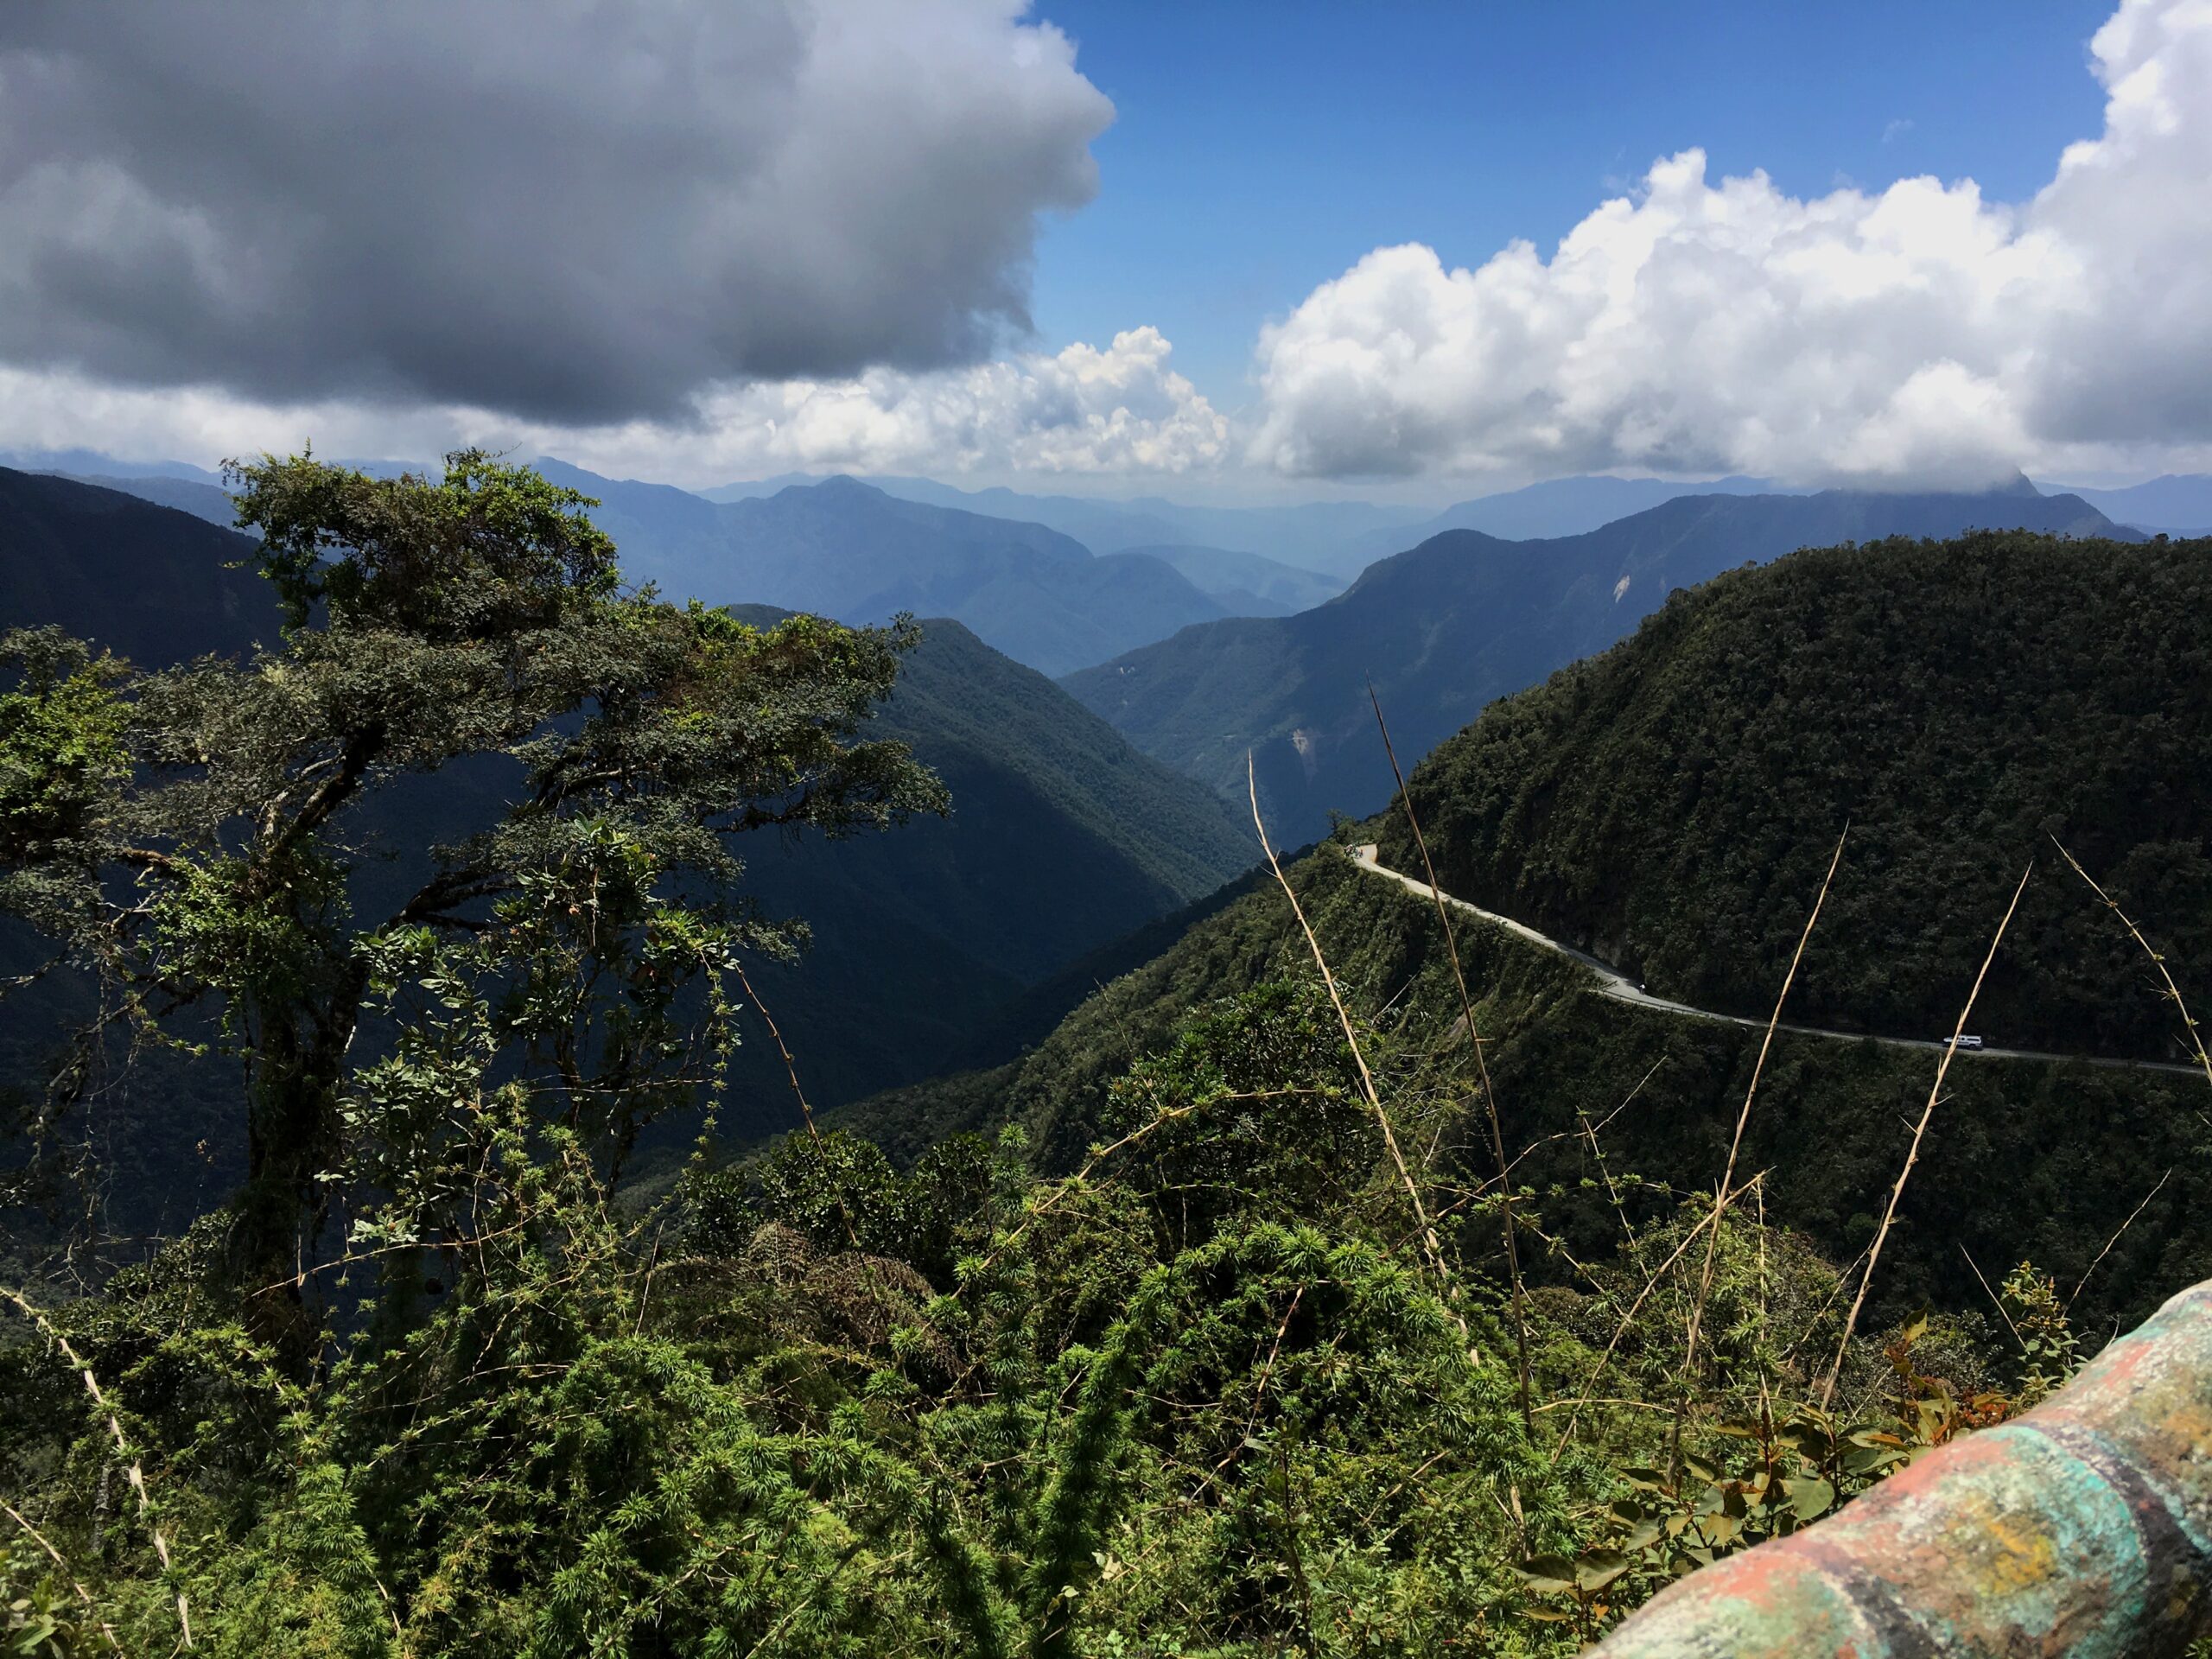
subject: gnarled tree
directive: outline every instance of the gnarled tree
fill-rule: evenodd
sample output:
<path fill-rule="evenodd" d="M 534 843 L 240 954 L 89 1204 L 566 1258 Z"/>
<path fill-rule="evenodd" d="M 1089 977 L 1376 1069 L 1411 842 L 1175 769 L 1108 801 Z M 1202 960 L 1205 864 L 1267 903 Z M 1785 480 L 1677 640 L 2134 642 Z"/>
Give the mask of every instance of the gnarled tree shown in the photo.
<path fill-rule="evenodd" d="M 474 451 L 450 455 L 442 480 L 376 478 L 296 456 L 234 467 L 237 503 L 289 618 L 278 648 L 143 672 L 50 629 L 0 639 L 15 683 L 0 699 L 0 903 L 64 946 L 60 959 L 99 977 L 101 1019 L 151 1031 L 212 1010 L 248 1073 L 245 1187 L 233 1202 L 231 1255 L 272 1330 L 302 1328 L 302 1263 L 314 1261 L 365 1090 L 391 1095 L 392 1033 L 367 1014 L 393 961 L 466 972 L 486 1007 L 487 1074 L 524 1094 L 537 1119 L 575 1133 L 610 1186 L 641 1122 L 710 1086 L 728 1033 L 713 982 L 734 952 L 786 947 L 799 930 L 757 918 L 741 899 L 732 836 L 772 825 L 839 834 L 944 805 L 943 788 L 899 744 L 864 739 L 864 720 L 891 687 L 912 625 L 855 630 L 801 616 L 765 631 L 626 585 L 586 497 Z M 408 795 L 406 779 L 441 773 L 436 791 Z M 435 851 L 423 853 L 425 801 L 436 817 Z"/>

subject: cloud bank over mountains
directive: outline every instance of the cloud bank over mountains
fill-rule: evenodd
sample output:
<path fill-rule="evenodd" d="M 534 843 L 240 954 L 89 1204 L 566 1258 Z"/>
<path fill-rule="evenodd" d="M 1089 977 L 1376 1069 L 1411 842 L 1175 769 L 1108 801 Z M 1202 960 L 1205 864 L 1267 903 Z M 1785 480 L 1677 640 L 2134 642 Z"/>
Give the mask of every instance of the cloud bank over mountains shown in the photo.
<path fill-rule="evenodd" d="M 2212 4 L 2206 0 L 2127 0 L 2093 39 L 2094 69 L 2107 93 L 2105 133 L 2067 149 L 2049 186 L 2018 207 L 1986 201 L 1972 181 L 1903 180 L 1875 194 L 1848 188 L 1809 201 L 1784 195 L 1764 174 L 1708 182 L 1704 154 L 1693 149 L 1653 165 L 1636 197 L 1608 200 L 1574 228 L 1548 262 L 1529 243 L 1516 242 L 1476 270 L 1449 270 L 1422 245 L 1376 249 L 1261 334 L 1261 401 L 1248 454 L 1260 467 L 1301 476 L 1421 473 L 1547 474 L 1629 468 L 1680 474 L 1742 472 L 1813 481 L 1970 482 L 2003 477 L 2028 460 L 2092 466 L 2142 450 L 2212 442 Z"/>
<path fill-rule="evenodd" d="M 1072 42 L 1019 0 L 798 0 L 741 7 L 672 0 L 639 9 L 503 0 L 454 10 L 414 0 L 270 10 L 237 0 L 173 0 L 125 32 L 55 0 L 0 9 L 0 445 L 203 455 L 314 441 L 325 453 L 429 455 L 461 442 L 563 454 L 597 470 L 703 483 L 792 469 L 1012 476 L 1526 479 L 1587 471 L 1744 472 L 1804 482 L 1981 483 L 2026 465 L 2047 471 L 2212 466 L 2212 0 L 2125 0 L 2091 43 L 2106 125 L 2057 157 L 2050 183 L 2018 205 L 1927 176 L 1800 200 L 1763 175 L 1714 180 L 1694 148 L 1654 163 L 1635 194 L 1602 203 L 1547 257 L 1525 241 L 1462 270 L 1419 244 L 1376 249 L 1259 329 L 1247 407 L 1224 410 L 1172 366 L 1170 342 L 1137 317 L 1107 345 L 1039 345 L 1027 330 L 1029 268 L 1040 216 L 1081 207 L 1097 184 L 1090 147 L 1114 111 L 1077 70 Z"/>
<path fill-rule="evenodd" d="M 605 474 L 707 485 L 791 471 L 1173 476 L 1216 471 L 1236 453 L 1230 423 L 1169 365 L 1170 344 L 1154 328 L 1124 331 L 1103 350 L 1084 344 L 924 373 L 879 369 L 844 380 L 766 382 L 725 386 L 702 396 L 695 416 L 680 428 L 642 420 L 588 428 L 519 420 L 497 410 L 463 407 L 382 408 L 340 399 L 286 406 L 254 404 L 198 387 L 155 391 L 116 387 L 84 376 L 0 368 L 0 448 L 92 448 L 123 456 L 207 460 L 312 442 L 324 454 L 422 461 L 467 444 L 528 454 L 552 453 Z"/>
<path fill-rule="evenodd" d="M 636 417 L 686 420 L 695 395 L 721 383 L 972 362 L 1027 327 L 1027 268 L 1039 213 L 1082 206 L 1097 187 L 1089 146 L 1112 118 L 1111 103 L 1076 71 L 1072 43 L 1052 26 L 1021 22 L 1021 0 L 675 0 L 615 8 L 580 0 L 337 0 L 273 8 L 257 0 L 166 0 L 121 19 L 68 0 L 25 0 L 0 10 L 0 354 L 16 365 L 69 368 L 130 385 L 200 384 L 273 404 L 333 397 L 474 406 L 580 426 Z"/>

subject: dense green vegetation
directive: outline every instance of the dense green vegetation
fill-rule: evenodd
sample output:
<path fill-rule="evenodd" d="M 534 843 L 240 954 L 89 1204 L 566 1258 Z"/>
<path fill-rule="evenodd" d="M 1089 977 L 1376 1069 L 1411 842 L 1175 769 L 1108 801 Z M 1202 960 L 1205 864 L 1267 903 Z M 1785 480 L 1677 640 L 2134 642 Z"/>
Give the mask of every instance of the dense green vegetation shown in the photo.
<path fill-rule="evenodd" d="M 1985 1265 L 2027 1254 L 2070 1286 L 2083 1274 L 2114 1227 L 2171 1168 L 2174 1173 L 2101 1268 L 2082 1302 L 2098 1319 L 2139 1319 L 2171 1290 L 2212 1274 L 2212 1243 L 2195 1220 L 2212 1195 L 2212 1132 L 2196 1115 L 2206 1084 L 2187 1077 L 2058 1064 L 1983 1060 L 1954 1065 L 1942 1113 L 1888 1244 L 1882 1308 L 1896 1315 L 1920 1302 L 1964 1308 L 1983 1300 L 1960 1246 Z M 1580 1185 L 1598 1175 L 1580 1126 L 1611 1117 L 1604 1141 L 1616 1169 L 1633 1169 L 1675 1191 L 1708 1187 L 1722 1165 L 1763 1033 L 1643 1009 L 1594 995 L 1581 969 L 1499 929 L 1468 923 L 1458 933 L 1507 1138 L 1526 1185 L 1560 1190 L 1552 1220 L 1573 1260 L 1603 1249 L 1616 1224 L 1605 1193 Z M 1297 975 L 1311 958 L 1278 889 L 1262 888 L 1192 930 L 1155 960 L 1107 985 L 1019 1061 L 860 1102 L 836 1117 L 909 1159 L 947 1133 L 1015 1123 L 1044 1167 L 1072 1169 L 1112 1125 L 1109 1099 L 1127 1069 L 1171 1043 L 1191 1007 Z M 1926 1052 L 1783 1033 L 1776 1039 L 1741 1158 L 1767 1173 L 1770 1210 L 1835 1262 L 1852 1262 L 1870 1243 L 1910 1122 L 1929 1090 L 1936 1057 Z M 1407 1044 L 1427 1046 L 1454 1024 L 1459 1009 L 1433 909 L 1401 888 L 1356 872 L 1338 840 L 1294 868 L 1293 880 L 1352 1004 Z M 1480 1171 L 1489 1154 L 1472 1143 L 1453 1154 Z M 2157 1014 L 2160 1005 L 2130 971 L 2128 984 Z"/>
<path fill-rule="evenodd" d="M 1340 598 L 1297 616 L 1211 622 L 1066 677 L 1068 690 L 1147 753 L 1241 799 L 1249 750 L 1271 819 L 1293 845 L 1325 833 L 1331 812 L 1372 813 L 1389 800 L 1392 777 L 1376 741 L 1367 685 L 1375 684 L 1408 761 L 1474 720 L 1486 705 L 1626 636 L 1675 588 L 1703 582 L 1746 562 L 1771 560 L 1794 550 L 1889 535 L 1954 536 L 1974 526 L 2011 525 L 2066 534 L 2124 534 L 2075 498 L 2024 490 L 1976 495 L 1914 495 L 1832 492 L 1812 496 L 1694 496 L 1680 498 L 1581 535 L 1546 541 L 1506 542 L 1471 531 L 1452 531 L 1370 567 Z"/>
<path fill-rule="evenodd" d="M 1417 767 L 1409 786 L 1445 887 L 1618 961 L 1668 997 L 1762 1017 L 1770 1009 L 1836 838 L 1848 823 L 1851 838 L 1792 992 L 1792 1018 L 1829 1027 L 1920 1037 L 1949 1030 L 2022 870 L 2038 865 L 1973 1016 L 1991 1042 L 2069 1053 L 2173 1053 L 2183 1033 L 2138 948 L 2059 855 L 2063 844 L 2177 963 L 2212 964 L 2212 542 L 2128 543 L 1990 533 L 1940 544 L 1904 540 L 1800 554 L 1676 594 L 1630 641 L 1495 708 Z M 1401 819 L 1383 829 L 1385 861 L 1417 871 L 1419 856 Z"/>
<path fill-rule="evenodd" d="M 458 455 L 442 485 L 270 461 L 242 480 L 288 626 L 256 656 L 137 670 L 51 629 L 13 632 L 0 702 L 0 900 L 145 1048 L 205 1040 L 232 1066 L 238 1187 L 226 1205 L 123 1262 L 90 1236 L 54 1262 L 12 1262 L 0 1352 L 0 1634 L 23 1656 L 181 1651 L 232 1656 L 1014 1655 L 1087 1659 L 1569 1653 L 1683 1571 L 1815 1520 L 1930 1448 L 2036 1402 L 2079 1363 L 2078 1330 L 2202 1274 L 2207 1124 L 2183 1079 L 1984 1062 L 1957 1073 L 1860 1319 L 1847 1293 L 1929 1059 L 1863 1044 L 1783 1038 L 1751 1099 L 1752 1034 L 1594 999 L 1574 964 L 1488 925 L 1456 934 L 1473 1000 L 1461 1006 L 1438 912 L 1346 857 L 1352 826 L 1102 989 L 1016 1064 L 808 1121 L 738 1164 L 710 1155 L 757 985 L 789 931 L 747 904 L 747 830 L 875 827 L 944 804 L 894 721 L 975 711 L 951 681 L 893 693 L 913 636 L 676 606 L 625 588 L 583 500 L 529 472 Z M 370 909 L 348 819 L 359 801 L 480 761 L 520 775 L 474 835 L 448 839 L 425 812 L 397 903 Z M 680 1175 L 639 1190 L 635 1145 L 655 1121 L 699 1139 Z M 35 1095 L 37 1136 L 70 1135 L 85 1081 L 64 1071 Z M 1960 1244 L 1991 1268 L 1987 1289 L 1958 1286 Z"/>

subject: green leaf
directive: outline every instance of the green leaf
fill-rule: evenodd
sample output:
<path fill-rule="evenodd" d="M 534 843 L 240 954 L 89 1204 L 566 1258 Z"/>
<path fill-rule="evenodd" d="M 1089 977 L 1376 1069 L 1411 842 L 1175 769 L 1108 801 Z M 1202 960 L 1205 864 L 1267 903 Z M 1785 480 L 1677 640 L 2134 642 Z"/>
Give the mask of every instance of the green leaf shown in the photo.
<path fill-rule="evenodd" d="M 1836 1494 L 1834 1485 L 1825 1478 L 1809 1478 L 1798 1479 L 1787 1479 L 1783 1483 L 1793 1512 L 1801 1522 L 1809 1522 L 1829 1510 L 1835 1503 Z"/>
<path fill-rule="evenodd" d="M 1602 1588 L 1627 1570 L 1630 1563 L 1626 1556 L 1616 1551 L 1602 1548 L 1585 1553 L 1575 1564 L 1574 1581 L 1586 1592 L 1595 1592 Z"/>
<path fill-rule="evenodd" d="M 1559 1554 L 1541 1554 L 1530 1558 L 1516 1567 L 1515 1571 L 1523 1579 L 1527 1588 L 1533 1592 L 1545 1594 L 1571 1593 L 1576 1589 L 1577 1570 L 1575 1563 Z"/>
<path fill-rule="evenodd" d="M 1859 1448 L 1847 1453 L 1841 1460 L 1845 1472 L 1854 1475 L 1865 1475 L 1876 1473 L 1906 1459 L 1908 1453 L 1902 1449 L 1881 1447 Z"/>

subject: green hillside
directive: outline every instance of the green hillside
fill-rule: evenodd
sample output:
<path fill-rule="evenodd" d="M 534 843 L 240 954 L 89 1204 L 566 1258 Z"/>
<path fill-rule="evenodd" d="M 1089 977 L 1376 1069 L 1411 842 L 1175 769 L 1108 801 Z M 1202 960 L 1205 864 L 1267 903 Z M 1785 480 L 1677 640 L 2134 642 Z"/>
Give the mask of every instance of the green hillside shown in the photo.
<path fill-rule="evenodd" d="M 148 662 L 165 662 L 207 651 L 236 652 L 276 639 L 280 615 L 267 582 L 244 564 L 255 550 L 247 537 L 111 487 L 0 468 L 0 618 L 10 627 L 57 622 L 92 638 L 105 648 Z"/>
<path fill-rule="evenodd" d="M 749 851 L 747 881 L 766 911 L 805 918 L 813 943 L 799 968 L 766 969 L 759 984 L 802 1063 L 802 1075 L 817 1102 L 835 1103 L 929 1073 L 968 1052 L 1002 1006 L 1079 958 L 1220 886 L 1253 862 L 1258 849 L 1211 792 L 1143 756 L 1040 675 L 993 651 L 958 622 L 929 620 L 877 721 L 886 734 L 906 740 L 951 791 L 950 818 L 915 820 L 889 836 L 764 844 Z M 746 1075 L 755 1128 L 793 1122 L 787 1084 L 763 1034 Z M 765 621 L 777 613 L 742 607 L 740 613 Z"/>
<path fill-rule="evenodd" d="M 1367 696 L 1370 677 L 1381 695 L 1402 757 L 1409 762 L 1477 717 L 1486 705 L 1626 636 L 1675 589 L 1799 549 L 1899 534 L 1951 537 L 1974 526 L 2016 526 L 2063 534 L 2125 534 L 2074 497 L 2041 497 L 2024 485 L 2018 490 L 1974 495 L 1906 495 L 1834 491 L 1811 496 L 1688 495 L 1580 535 L 1548 541 L 1508 542 L 1471 531 L 1453 531 L 1370 566 L 1342 596 L 1295 616 L 1211 622 L 1066 677 L 1067 689 L 1147 753 L 1233 796 L 1242 796 L 1249 750 L 1272 819 L 1292 845 L 1325 832 L 1332 810 L 1363 814 L 1380 809 L 1393 787 Z"/>
<path fill-rule="evenodd" d="M 2070 1285 L 2086 1271 L 2121 1218 L 2171 1171 L 2082 1306 L 2096 1318 L 2144 1318 L 2172 1287 L 2212 1274 L 2212 1245 L 2195 1220 L 2212 1198 L 2212 1136 L 2203 1123 L 2204 1080 L 2174 1074 L 1983 1058 L 1957 1063 L 1885 1262 L 1878 1308 L 1895 1318 L 1923 1302 L 1967 1309 L 1981 1296 L 1959 1247 L 1986 1264 L 2027 1256 Z M 1584 1122 L 1608 1120 L 1602 1143 L 1611 1166 L 1679 1192 L 1708 1190 L 1722 1166 L 1763 1033 L 1623 1004 L 1592 994 L 1587 977 L 1566 960 L 1494 927 L 1455 923 L 1510 1147 L 1528 1150 L 1517 1179 L 1539 1197 L 1563 1251 L 1547 1273 L 1611 1249 L 1619 1227 L 1582 1136 Z M 1154 960 L 1103 987 L 1017 1061 L 912 1086 L 854 1104 L 835 1119 L 911 1160 L 950 1134 L 1017 1124 L 1046 1171 L 1070 1171 L 1119 1128 L 1116 1090 L 1132 1067 L 1169 1049 L 1192 1013 L 1281 980 L 1309 981 L 1312 960 L 1279 890 L 1271 882 L 1192 929 Z M 1868 1245 L 1904 1152 L 1904 1131 L 1932 1080 L 1937 1056 L 1925 1051 L 1783 1033 L 1770 1058 L 1740 1160 L 1767 1174 L 1768 1211 L 1835 1262 L 1850 1262 Z M 1433 909 L 1408 892 L 1352 868 L 1349 831 L 1295 867 L 1292 879 L 1354 1008 L 1375 1025 L 1384 1075 L 1421 1073 L 1459 1012 Z M 1431 1174 L 1444 1185 L 1478 1182 L 1490 1154 L 1475 1126 L 1462 1124 Z"/>
<path fill-rule="evenodd" d="M 2180 1034 L 2171 1011 L 2146 995 L 2142 957 L 2058 856 L 2054 836 L 2107 886 L 2182 969 L 2212 970 L 2212 541 L 2135 543 L 1988 533 L 1942 544 L 1903 540 L 1802 553 L 1678 594 L 1629 641 L 1494 708 L 1413 772 L 1411 790 L 1446 889 L 1580 944 L 1647 979 L 1656 993 L 1701 1006 L 1763 1015 L 1770 1007 L 1836 836 L 1848 821 L 1852 838 L 1793 993 L 1793 1017 L 1827 1026 L 1912 1036 L 1948 1030 L 2017 879 L 2031 860 L 2039 866 L 1974 1016 L 1990 1042 L 2068 1052 L 2162 1054 Z M 1405 830 L 1384 829 L 1385 861 L 1417 868 Z"/>
<path fill-rule="evenodd" d="M 1471 921 L 1450 956 L 1434 909 L 1350 855 L 1389 824 L 1345 825 L 1287 873 L 1335 977 L 1326 989 L 1272 871 L 1158 915 L 1244 855 L 1221 808 L 956 626 L 855 632 L 810 616 L 741 618 L 626 591 L 579 497 L 472 454 L 437 486 L 274 461 L 251 475 L 247 506 L 296 624 L 267 652 L 132 671 L 48 636 L 10 635 L 0 717 L 0 907 L 84 997 L 46 1014 L 121 1020 L 47 1066 L 37 1004 L 4 1001 L 6 1282 L 36 1338 L 0 1345 L 0 1472 L 31 1549 L 0 1548 L 11 1627 L 48 1652 L 491 1653 L 1404 1654 L 1473 1651 L 1562 1659 L 1701 1560 L 1795 1531 L 1934 1447 L 2045 1401 L 2102 1332 L 2211 1270 L 2212 1127 L 2196 1076 L 1968 1056 L 1932 1101 L 1933 1053 L 1852 1038 L 1758 1031 L 1602 996 L 1588 968 L 1512 930 Z M 2086 601 L 2050 699 L 1993 697 L 2083 773 L 2147 677 L 2196 707 L 2185 627 L 2141 620 L 2196 596 L 2104 550 L 2110 603 Z M 1862 565 L 1896 591 L 1812 609 L 1848 637 L 1866 611 L 1867 702 L 1962 694 L 1888 636 L 1979 613 L 1935 596 L 1979 550 L 2097 552 L 1999 537 L 1952 548 L 1853 550 L 1849 582 L 1810 555 L 1669 607 L 1646 638 L 1758 581 L 1849 597 Z M 1030 1046 L 1007 1063 L 859 1101 L 728 1160 L 707 1136 L 791 1116 L 761 986 L 815 1096 L 989 1039 Z M 156 517 L 118 558 L 112 505 L 65 494 L 18 545 L 66 552 L 72 522 L 94 568 L 222 606 Z M 1834 698 L 1818 651 L 1725 646 L 1713 709 Z M 1050 956 L 1126 902 L 1156 918 L 1050 971 Z M 118 1188 L 171 1199 L 152 1242 L 114 1236 Z M 1884 769 L 1819 746 L 1805 799 Z M 70 589 L 95 632 L 132 619 L 98 583 Z M 771 969 L 790 913 L 817 925 L 804 967 Z M 1904 1165 L 1903 1121 L 1927 1097 L 1935 1127 Z M 1050 1007 L 1090 976 L 1109 982 L 1063 1019 Z M 2153 574 L 2201 551 L 2143 550 Z"/>
<path fill-rule="evenodd" d="M 1491 709 L 1414 772 L 1411 787 L 1446 888 L 1625 962 L 1669 998 L 1762 1016 L 1769 1010 L 1839 830 L 1850 819 L 1853 839 L 1790 1001 L 1793 1021 L 1917 1038 L 1950 1028 L 2020 870 L 2034 857 L 2038 872 L 1978 1004 L 1973 1027 L 1996 1043 L 2082 1055 L 2168 1052 L 2181 1030 L 2139 948 L 2056 856 L 2049 836 L 2061 836 L 2165 948 L 2183 985 L 2212 1001 L 2212 890 L 2203 841 L 2212 740 L 2212 546 L 1984 534 L 1943 543 L 1901 541 L 1798 553 L 1677 594 L 1630 641 Z M 2212 1268 L 2198 1230 L 2202 1079 L 2073 1063 L 1962 1061 L 1907 1205 L 1891 1297 L 1967 1305 L 1978 1293 L 1958 1248 L 2082 1273 L 2118 1220 L 2171 1168 L 2176 1173 L 2128 1236 L 2133 1267 L 2107 1294 L 2145 1296 Z M 1609 1216 L 1573 1197 L 1591 1167 L 1574 1141 L 1580 1116 L 1637 1101 L 1607 1135 L 1619 1165 L 1694 1190 L 1719 1169 L 1761 1033 L 1599 998 L 1580 968 L 1496 929 L 1468 924 L 1463 941 L 1510 1139 L 1538 1148 L 1529 1179 L 1563 1183 L 1560 1224 L 1577 1249 L 1604 1249 Z M 850 1120 L 909 1157 L 949 1130 L 1017 1122 L 1046 1169 L 1073 1168 L 1112 1126 L 1116 1079 L 1169 1044 L 1191 1008 L 1311 970 L 1281 895 L 1267 883 L 1093 995 L 1018 1060 L 857 1104 Z M 1743 1156 L 1768 1171 L 1774 1212 L 1840 1262 L 1865 1248 L 1936 1058 L 1930 1051 L 1789 1033 L 1779 1038 Z M 1395 868 L 1419 868 L 1400 817 L 1342 830 L 1294 874 L 1338 973 L 1388 1039 L 1425 1050 L 1457 1013 L 1429 908 L 1351 866 L 1344 848 L 1372 837 Z"/>

